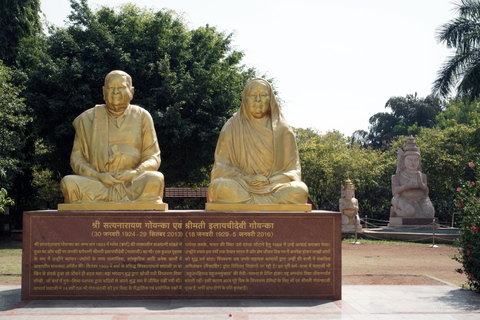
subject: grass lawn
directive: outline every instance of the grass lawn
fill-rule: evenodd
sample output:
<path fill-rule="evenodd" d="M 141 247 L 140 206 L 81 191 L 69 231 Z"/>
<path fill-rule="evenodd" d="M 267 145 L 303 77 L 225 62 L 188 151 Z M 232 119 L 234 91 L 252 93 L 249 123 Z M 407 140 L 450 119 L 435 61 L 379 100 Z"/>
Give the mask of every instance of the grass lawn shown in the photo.
<path fill-rule="evenodd" d="M 0 238 L 0 285 L 11 284 L 20 284 L 21 278 L 21 265 L 22 243 L 19 241 L 13 241 L 7 240 Z"/>

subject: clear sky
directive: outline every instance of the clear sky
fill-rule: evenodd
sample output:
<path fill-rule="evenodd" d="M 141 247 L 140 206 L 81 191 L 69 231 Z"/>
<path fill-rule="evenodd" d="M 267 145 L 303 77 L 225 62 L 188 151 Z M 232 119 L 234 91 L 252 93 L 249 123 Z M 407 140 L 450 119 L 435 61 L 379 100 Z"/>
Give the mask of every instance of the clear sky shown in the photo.
<path fill-rule="evenodd" d="M 182 14 L 192 29 L 208 24 L 228 33 L 234 33 L 234 48 L 245 52 L 244 63 L 275 79 L 275 87 L 284 103 L 283 111 L 290 124 L 295 127 L 313 128 L 325 133 L 336 129 L 348 136 L 358 129 L 368 130 L 370 117 L 376 113 L 387 111 L 385 104 L 390 97 L 417 93 L 421 98 L 429 95 L 438 70 L 452 52 L 437 42 L 435 37 L 438 27 L 456 16 L 453 0 L 238 0 L 88 0 L 90 7 L 96 9 L 103 4 L 112 7 L 129 1 L 143 7 L 158 9 L 167 8 Z M 41 0 L 41 8 L 48 21 L 58 26 L 63 26 L 71 9 L 69 0 Z"/>

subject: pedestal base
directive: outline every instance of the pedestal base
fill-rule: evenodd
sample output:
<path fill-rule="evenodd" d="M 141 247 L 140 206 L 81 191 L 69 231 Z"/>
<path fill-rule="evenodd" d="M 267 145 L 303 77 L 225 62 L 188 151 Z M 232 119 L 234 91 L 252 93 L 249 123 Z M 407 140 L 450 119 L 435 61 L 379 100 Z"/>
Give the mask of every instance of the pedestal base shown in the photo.
<path fill-rule="evenodd" d="M 138 202 L 122 203 L 118 203 L 106 202 L 104 203 L 82 203 L 76 204 L 64 203 L 58 205 L 58 210 L 61 211 L 168 211 L 168 204 L 164 203 L 144 203 Z"/>
<path fill-rule="evenodd" d="M 390 217 L 388 227 L 403 228 L 432 228 L 432 223 L 435 221 L 436 226 L 438 223 L 438 218 L 414 218 L 394 217 Z"/>
<path fill-rule="evenodd" d="M 205 209 L 207 211 L 237 212 L 261 212 L 265 211 L 270 212 L 311 212 L 312 208 L 311 204 L 233 204 L 211 203 L 207 203 Z"/>
<path fill-rule="evenodd" d="M 279 212 L 267 214 L 263 212 L 247 212 L 239 213 L 172 210 L 161 214 L 150 211 L 47 211 L 23 212 L 22 290 L 22 300 L 97 299 L 270 299 L 319 299 L 336 300 L 341 299 L 341 222 L 340 212 L 315 211 L 304 213 Z"/>

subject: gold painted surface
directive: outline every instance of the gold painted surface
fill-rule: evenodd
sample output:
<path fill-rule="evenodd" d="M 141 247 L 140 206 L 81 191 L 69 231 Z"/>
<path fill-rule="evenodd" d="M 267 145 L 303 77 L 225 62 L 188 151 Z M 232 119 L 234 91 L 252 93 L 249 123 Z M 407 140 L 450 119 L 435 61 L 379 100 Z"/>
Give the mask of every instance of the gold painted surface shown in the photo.
<path fill-rule="evenodd" d="M 312 210 L 311 204 L 229 204 L 211 203 L 207 203 L 204 211 L 213 211 L 236 212 L 259 212 L 263 211 L 276 212 L 311 212 Z"/>
<path fill-rule="evenodd" d="M 133 210 L 142 211 L 168 211 L 168 204 L 164 203 L 141 203 L 137 202 L 123 203 L 103 202 L 105 203 L 77 203 L 73 204 L 65 203 L 58 205 L 58 210 L 61 211 L 135 211 Z"/>
<path fill-rule="evenodd" d="M 70 163 L 75 175 L 69 175 L 64 177 L 61 182 L 61 188 L 67 204 L 122 202 L 123 203 L 136 202 L 156 204 L 161 203 L 164 186 L 164 179 L 163 174 L 157 171 L 161 163 L 158 142 L 151 115 L 143 108 L 129 104 L 133 97 L 134 89 L 131 82 L 131 77 L 123 71 L 113 71 L 106 76 L 103 91 L 105 103 L 85 111 L 74 120 L 73 124 L 76 133 L 71 156 Z"/>
<path fill-rule="evenodd" d="M 224 126 L 217 143 L 214 166 L 211 173 L 211 181 L 207 195 L 207 202 L 217 204 L 306 204 L 308 197 L 308 188 L 301 180 L 301 172 L 295 135 L 278 107 L 272 87 L 265 79 L 253 79 L 245 87 L 240 108 Z"/>

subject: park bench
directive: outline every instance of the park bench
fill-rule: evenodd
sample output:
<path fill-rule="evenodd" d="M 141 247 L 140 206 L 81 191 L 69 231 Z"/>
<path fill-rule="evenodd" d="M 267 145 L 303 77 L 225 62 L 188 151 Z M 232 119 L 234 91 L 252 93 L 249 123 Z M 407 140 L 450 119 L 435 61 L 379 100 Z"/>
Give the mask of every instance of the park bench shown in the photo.
<path fill-rule="evenodd" d="M 207 187 L 202 187 L 197 189 L 193 189 L 185 187 L 172 187 L 170 188 L 165 188 L 165 194 L 164 199 L 175 198 L 205 198 L 206 200 L 207 194 Z"/>
<path fill-rule="evenodd" d="M 165 194 L 164 199 L 166 203 L 169 203 L 167 199 L 172 198 L 205 198 L 206 201 L 208 187 L 202 187 L 197 189 L 193 189 L 185 187 L 171 187 L 169 188 L 165 188 Z M 316 206 L 315 205 L 310 198 L 309 196 L 308 199 L 307 203 L 310 203 L 312 206 L 312 210 L 317 210 Z"/>

